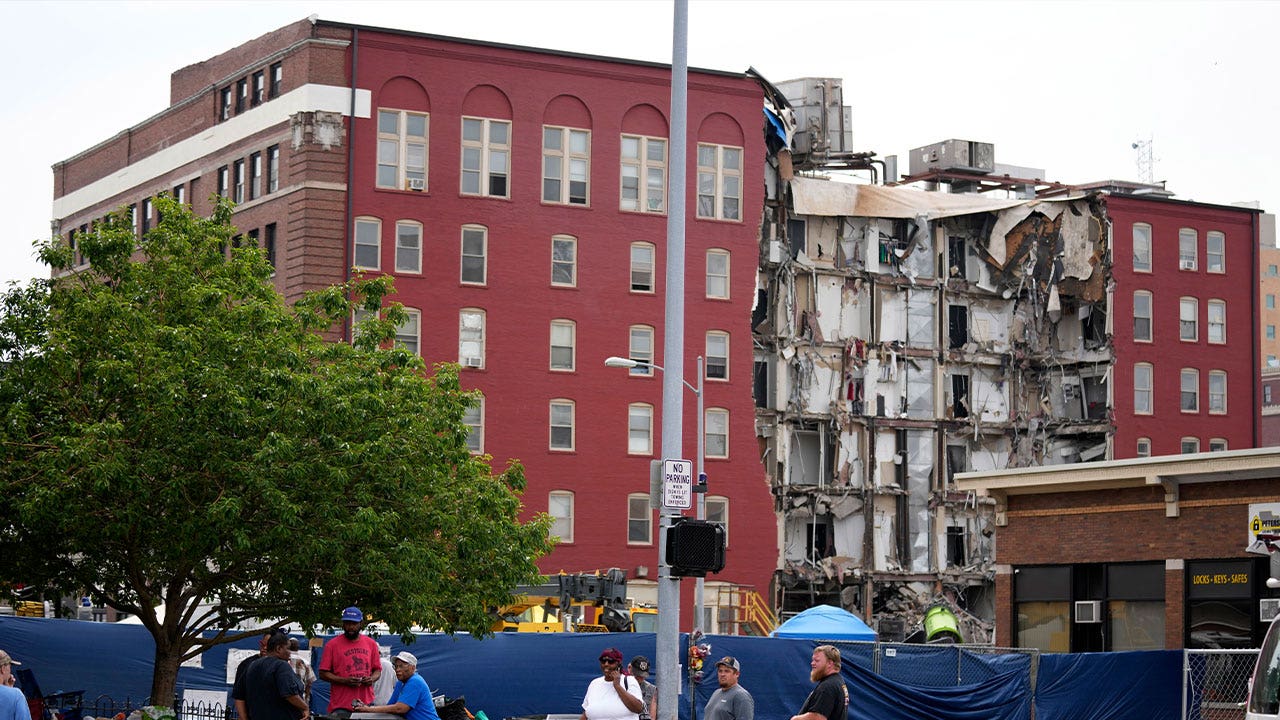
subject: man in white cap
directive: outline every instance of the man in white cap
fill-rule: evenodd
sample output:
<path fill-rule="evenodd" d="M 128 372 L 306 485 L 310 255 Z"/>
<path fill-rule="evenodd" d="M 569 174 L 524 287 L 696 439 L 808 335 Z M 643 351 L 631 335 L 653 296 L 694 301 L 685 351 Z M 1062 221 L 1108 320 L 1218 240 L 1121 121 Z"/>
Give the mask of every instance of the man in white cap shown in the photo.
<path fill-rule="evenodd" d="M 330 701 L 326 713 L 331 713 L 337 709 L 350 709 L 356 701 L 366 704 L 374 700 L 373 687 L 381 673 L 380 654 L 376 641 L 360 632 L 365 617 L 358 607 L 353 606 L 345 609 L 341 617 L 344 634 L 333 637 L 324 645 L 318 675 L 320 679 L 331 684 Z"/>
<path fill-rule="evenodd" d="M 423 677 L 417 673 L 417 657 L 409 651 L 399 651 L 391 660 L 397 680 L 388 705 L 355 705 L 359 712 L 388 713 L 402 715 L 408 720 L 440 720 L 434 706 L 430 689 Z"/>
<path fill-rule="evenodd" d="M 29 707 L 25 695 L 19 690 L 13 687 L 12 666 L 20 664 L 12 659 L 5 650 L 0 650 L 0 720 L 31 720 Z"/>

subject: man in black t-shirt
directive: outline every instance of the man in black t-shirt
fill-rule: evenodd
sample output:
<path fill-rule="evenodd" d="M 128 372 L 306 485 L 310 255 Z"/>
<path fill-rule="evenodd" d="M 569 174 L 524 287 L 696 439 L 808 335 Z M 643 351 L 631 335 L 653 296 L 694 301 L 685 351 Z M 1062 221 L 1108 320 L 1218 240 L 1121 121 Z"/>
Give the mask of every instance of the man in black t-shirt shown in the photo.
<path fill-rule="evenodd" d="M 811 680 L 818 683 L 805 701 L 797 715 L 792 716 L 791 720 L 846 720 L 849 701 L 849 694 L 847 688 L 840 675 L 841 660 L 839 650 L 831 645 L 822 645 L 814 649 L 811 661 Z"/>
<path fill-rule="evenodd" d="M 307 705 L 302 698 L 303 685 L 287 661 L 290 656 L 287 634 L 277 633 L 270 636 L 267 645 L 267 653 L 254 661 L 236 680 L 232 693 L 240 720 L 307 720 L 310 713 Z"/>

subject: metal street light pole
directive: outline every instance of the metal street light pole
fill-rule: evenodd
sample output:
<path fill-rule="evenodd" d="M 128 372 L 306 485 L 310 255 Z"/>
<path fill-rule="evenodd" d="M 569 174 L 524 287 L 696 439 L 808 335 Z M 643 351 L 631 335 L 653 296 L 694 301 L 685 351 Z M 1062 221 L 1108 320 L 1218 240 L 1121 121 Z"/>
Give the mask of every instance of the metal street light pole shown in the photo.
<path fill-rule="evenodd" d="M 674 0 L 671 84 L 667 236 L 664 305 L 664 360 L 670 370 L 663 372 L 662 458 L 678 459 L 681 453 L 682 437 L 684 344 L 685 240 L 687 125 L 687 32 L 688 0 Z M 681 678 L 681 655 L 679 645 L 679 577 L 672 577 L 665 550 L 673 515 L 678 515 L 678 508 L 667 507 L 664 496 L 660 511 L 658 586 L 658 627 L 655 656 L 657 665 L 658 720 L 675 720 L 678 716 L 678 697 Z"/>
<path fill-rule="evenodd" d="M 697 356 L 697 386 L 691 385 L 688 381 L 681 379 L 683 385 L 695 394 L 697 401 L 697 473 L 700 481 L 705 472 L 705 433 L 704 429 L 705 415 L 704 382 L 704 357 Z M 695 585 L 693 630 L 703 630 L 705 611 L 704 589 L 705 581 L 704 577 L 698 576 Z M 645 367 L 665 372 L 665 368 L 652 363 L 615 356 L 607 357 L 604 363 L 608 367 L 628 368 Z M 696 516 L 698 520 L 705 520 L 705 492 L 698 492 L 696 504 Z"/>

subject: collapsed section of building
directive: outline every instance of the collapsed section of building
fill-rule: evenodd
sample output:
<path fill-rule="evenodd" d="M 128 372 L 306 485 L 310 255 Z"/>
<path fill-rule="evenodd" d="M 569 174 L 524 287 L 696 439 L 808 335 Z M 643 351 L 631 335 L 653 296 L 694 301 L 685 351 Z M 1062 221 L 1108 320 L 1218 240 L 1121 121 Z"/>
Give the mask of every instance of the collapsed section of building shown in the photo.
<path fill-rule="evenodd" d="M 783 614 L 821 603 L 839 605 L 874 619 L 883 640 L 901 639 L 921 622 L 927 609 L 942 602 L 958 612 L 968 642 L 992 642 L 995 508 L 972 494 L 956 491 L 951 479 L 956 472 L 1076 462 L 1105 457 L 1113 427 L 1108 386 L 1114 360 L 1110 339 L 1108 229 L 1104 206 L 1095 195 L 1048 200 L 986 197 L 844 182 L 817 174 L 793 174 L 784 150 L 769 183 L 753 329 L 758 439 L 774 491 L 784 541 L 775 604 Z"/>

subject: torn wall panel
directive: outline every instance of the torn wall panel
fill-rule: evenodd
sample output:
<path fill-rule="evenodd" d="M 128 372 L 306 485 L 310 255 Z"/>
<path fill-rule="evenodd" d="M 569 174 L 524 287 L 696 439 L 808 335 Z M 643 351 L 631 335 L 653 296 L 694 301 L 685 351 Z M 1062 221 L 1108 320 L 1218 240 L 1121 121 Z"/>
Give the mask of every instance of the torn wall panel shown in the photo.
<path fill-rule="evenodd" d="M 841 342 L 850 335 L 845 334 L 844 314 L 856 315 L 857 305 L 849 306 L 846 302 L 846 283 L 843 277 L 831 275 L 823 275 L 815 278 L 816 304 L 817 313 L 816 320 L 823 340 L 827 342 Z"/>
<path fill-rule="evenodd" d="M 865 532 L 865 517 L 861 510 L 861 503 L 858 502 L 858 511 L 841 518 L 835 517 L 832 523 L 836 557 L 851 558 L 858 565 L 862 564 Z"/>
<path fill-rule="evenodd" d="M 837 249 L 841 227 L 841 219 L 837 217 L 808 216 L 804 218 L 806 227 L 805 236 L 805 254 L 816 266 L 825 267 L 834 267 L 836 263 Z"/>
<path fill-rule="evenodd" d="M 969 307 L 970 317 L 970 326 L 969 330 L 970 340 L 978 350 L 996 353 L 1006 353 L 1009 348 L 1009 329 L 1012 323 L 1012 314 L 1008 303 L 1004 303 L 999 306 L 981 303 L 971 303 Z"/>
<path fill-rule="evenodd" d="M 983 423 L 1003 423 L 1009 420 L 1008 384 L 1003 381 L 1003 372 L 997 368 L 974 367 L 971 372 L 970 403 L 971 413 L 976 414 Z"/>
<path fill-rule="evenodd" d="M 800 393 L 803 400 L 802 410 L 806 413 L 817 414 L 831 413 L 842 396 L 843 382 L 841 350 L 818 352 L 802 352 L 799 361 L 808 370 L 801 375 L 799 381 L 806 385 Z"/>
<path fill-rule="evenodd" d="M 926 348 L 934 347 L 937 341 L 935 326 L 937 293 L 932 290 L 909 289 L 905 292 L 906 318 L 906 342 L 909 347 Z"/>
<path fill-rule="evenodd" d="M 930 517 L 930 501 L 934 464 L 934 432 L 929 429 L 911 429 L 906 431 L 906 437 L 908 544 L 910 558 L 903 558 L 903 565 L 909 567 L 911 572 L 930 572 L 930 539 L 933 527 Z"/>
<path fill-rule="evenodd" d="M 1012 447 L 1010 442 L 1006 437 L 983 439 L 975 445 L 971 445 L 969 455 L 969 462 L 971 471 L 978 472 L 984 472 L 1007 469 L 1010 465 L 1009 460 Z"/>
<path fill-rule="evenodd" d="M 935 387 L 935 363 L 928 358 L 906 358 L 903 364 L 906 383 L 906 395 L 907 401 L 906 416 L 912 419 L 932 420 L 936 418 L 934 407 Z"/>
<path fill-rule="evenodd" d="M 898 342 L 905 343 L 907 339 L 907 325 L 905 321 L 907 304 L 905 294 L 895 289 L 881 287 L 878 291 L 877 306 L 879 311 L 878 316 L 878 342 Z"/>

